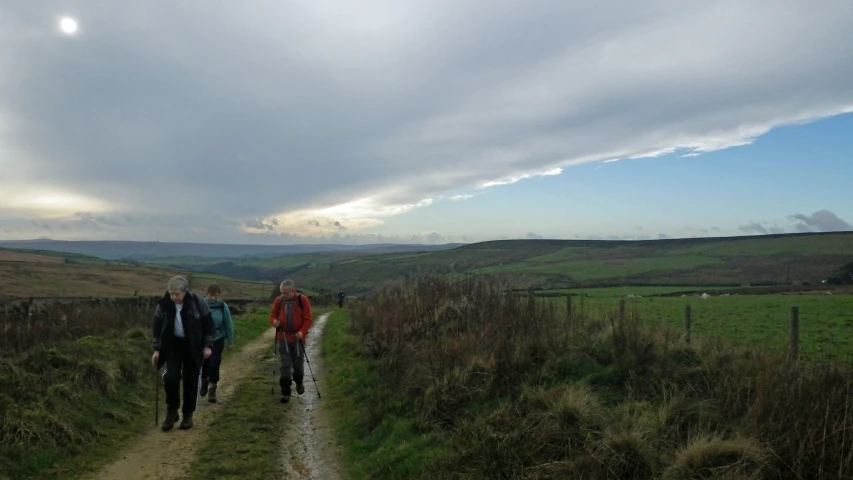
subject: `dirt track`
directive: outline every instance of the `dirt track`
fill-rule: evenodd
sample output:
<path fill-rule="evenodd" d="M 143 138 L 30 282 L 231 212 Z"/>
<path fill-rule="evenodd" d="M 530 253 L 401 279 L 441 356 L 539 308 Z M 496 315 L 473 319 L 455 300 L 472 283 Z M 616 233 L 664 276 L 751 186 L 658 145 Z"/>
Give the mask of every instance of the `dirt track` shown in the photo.
<path fill-rule="evenodd" d="M 153 425 L 128 449 L 119 455 L 118 459 L 88 478 L 95 480 L 152 480 L 183 479 L 188 477 L 187 469 L 192 463 L 209 430 L 210 423 L 226 408 L 233 393 L 246 376 L 268 352 L 274 331 L 271 329 L 223 364 L 221 372 L 221 386 L 217 393 L 218 401 L 215 405 L 207 402 L 206 397 L 201 399 L 194 415 L 194 427 L 188 431 L 179 430 L 177 423 L 173 431 L 165 433 Z M 293 395 L 290 403 L 280 407 L 291 413 L 283 418 L 284 425 L 294 426 L 285 429 L 282 445 L 282 478 L 342 479 L 326 412 L 320 408 L 323 400 L 317 400 L 317 392 L 306 365 L 306 392 L 301 396 Z M 321 364 L 318 341 L 329 314 L 325 314 L 316 319 L 308 338 L 308 353 L 315 376 L 321 376 Z M 161 422 L 164 415 L 164 395 L 161 389 Z M 257 401 L 270 401 L 268 397 Z"/>
<path fill-rule="evenodd" d="M 305 364 L 305 392 L 302 396 L 293 395 L 289 404 L 282 406 L 290 411 L 291 415 L 287 416 L 282 430 L 284 435 L 282 445 L 281 460 L 285 478 L 335 480 L 344 478 L 338 459 L 337 449 L 328 415 L 323 406 L 325 397 L 318 398 L 317 393 L 318 386 L 321 395 L 327 394 L 319 342 L 329 315 L 325 314 L 317 319 L 307 340 L 307 352 L 310 365 Z M 317 382 L 316 388 L 311 376 L 312 369 Z"/>

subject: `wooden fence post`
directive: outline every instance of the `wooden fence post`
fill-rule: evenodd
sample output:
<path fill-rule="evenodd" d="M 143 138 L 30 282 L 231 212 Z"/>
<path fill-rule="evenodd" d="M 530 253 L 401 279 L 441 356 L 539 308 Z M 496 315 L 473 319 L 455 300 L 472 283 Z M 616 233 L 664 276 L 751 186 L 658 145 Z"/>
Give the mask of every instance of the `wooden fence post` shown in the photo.
<path fill-rule="evenodd" d="M 535 289 L 531 287 L 528 292 L 528 314 L 531 319 L 535 317 Z"/>
<path fill-rule="evenodd" d="M 687 304 L 685 307 L 684 319 L 685 323 L 685 337 L 687 345 L 691 344 L 692 317 L 692 312 L 691 305 Z"/>
<path fill-rule="evenodd" d="M 571 294 L 567 294 L 566 301 L 567 299 L 566 305 L 567 303 L 567 317 L 570 321 L 573 317 L 573 313 L 572 309 L 573 307 L 572 302 L 572 298 Z"/>
<path fill-rule="evenodd" d="M 791 306 L 791 313 L 790 337 L 789 350 L 789 360 L 797 361 L 799 357 L 798 355 L 799 347 L 799 306 Z"/>

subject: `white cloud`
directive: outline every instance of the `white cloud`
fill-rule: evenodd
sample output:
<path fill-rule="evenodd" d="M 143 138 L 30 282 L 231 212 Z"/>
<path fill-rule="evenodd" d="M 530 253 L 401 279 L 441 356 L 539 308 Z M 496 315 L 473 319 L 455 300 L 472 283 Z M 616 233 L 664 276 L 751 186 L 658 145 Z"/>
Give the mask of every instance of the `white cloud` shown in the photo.
<path fill-rule="evenodd" d="M 564 170 L 558 167 L 549 169 L 543 172 L 533 173 L 527 173 L 510 175 L 506 177 L 496 180 L 485 182 L 480 185 L 480 188 L 486 188 L 496 186 L 509 185 L 525 179 L 542 176 L 553 176 L 561 174 Z"/>
<path fill-rule="evenodd" d="M 570 167 L 586 163 L 646 158 L 683 151 L 685 157 L 746 144 L 773 128 L 853 111 L 853 61 L 842 39 L 848 37 L 853 2 L 837 0 L 819 2 L 755 0 L 686 3 L 674 0 L 640 2 L 539 0 L 530 4 L 506 0 L 452 2 L 371 0 L 366 2 L 265 0 L 213 4 L 196 0 L 172 3 L 137 0 L 94 3 L 73 0 L 69 7 L 86 31 L 72 39 L 56 34 L 54 11 L 41 2 L 18 2 L 3 9 L 0 51 L 0 206 L 7 218 L 23 215 L 71 215 L 75 212 L 141 212 L 147 220 L 128 225 L 121 235 L 140 237 L 174 213 L 199 229 L 207 211 L 221 211 L 235 235 L 363 233 L 448 193 L 506 185 L 544 175 L 571 174 Z M 18 185 L 37 185 L 69 199 L 69 205 L 52 211 L 28 192 L 10 193 Z"/>
<path fill-rule="evenodd" d="M 458 194 L 460 195 L 455 195 L 450 197 L 450 200 L 455 201 L 461 201 L 471 199 L 478 195 L 476 194 Z"/>
<path fill-rule="evenodd" d="M 329 207 L 302 209 L 279 214 L 267 218 L 250 220 L 244 227 L 245 233 L 264 233 L 271 232 L 293 234 L 305 236 L 321 236 L 334 233 L 340 230 L 350 230 L 361 231 L 381 225 L 384 218 L 402 214 L 417 208 L 422 208 L 430 205 L 435 201 L 431 198 L 423 199 L 415 203 L 405 204 L 389 204 L 376 197 L 369 197 Z"/>

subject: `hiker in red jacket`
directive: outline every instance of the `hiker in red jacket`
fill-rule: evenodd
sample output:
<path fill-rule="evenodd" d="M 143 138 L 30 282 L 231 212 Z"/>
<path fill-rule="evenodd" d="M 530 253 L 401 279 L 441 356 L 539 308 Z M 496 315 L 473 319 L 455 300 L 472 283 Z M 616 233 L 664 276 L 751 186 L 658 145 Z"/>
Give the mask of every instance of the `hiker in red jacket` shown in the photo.
<path fill-rule="evenodd" d="M 291 382 L 295 381 L 297 394 L 301 395 L 304 391 L 303 379 L 304 375 L 304 347 L 303 342 L 312 324 L 312 316 L 311 307 L 308 297 L 296 290 L 294 282 L 289 279 L 283 281 L 280 285 L 281 295 L 275 299 L 270 316 L 270 324 L 276 328 L 276 335 L 280 359 L 280 371 L 281 403 L 288 403 L 291 393 Z"/>

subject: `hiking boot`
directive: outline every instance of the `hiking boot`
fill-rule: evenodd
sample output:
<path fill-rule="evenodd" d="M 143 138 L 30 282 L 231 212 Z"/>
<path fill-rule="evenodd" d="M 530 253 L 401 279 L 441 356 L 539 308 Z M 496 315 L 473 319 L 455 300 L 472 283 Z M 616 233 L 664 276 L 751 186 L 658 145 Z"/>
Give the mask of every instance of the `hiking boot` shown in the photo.
<path fill-rule="evenodd" d="M 296 384 L 296 390 L 297 394 L 301 395 L 303 394 L 305 390 L 302 381 L 297 381 Z"/>
<path fill-rule="evenodd" d="M 179 417 L 178 418 L 178 413 L 176 409 L 175 410 L 169 409 L 162 425 L 162 431 L 166 432 L 171 430 L 174 426 L 175 422 L 177 422 Z"/>
<path fill-rule="evenodd" d="M 184 415 L 179 428 L 183 430 L 187 430 L 193 427 L 193 416 L 190 412 L 190 414 L 184 414 Z"/>
<path fill-rule="evenodd" d="M 217 384 L 215 383 L 211 383 L 209 389 L 209 394 L 208 401 L 211 403 L 216 403 L 217 401 L 216 394 Z"/>
<path fill-rule="evenodd" d="M 205 397 L 208 393 L 209 381 L 208 379 L 203 379 L 202 382 L 200 391 L 200 395 L 201 397 Z"/>

